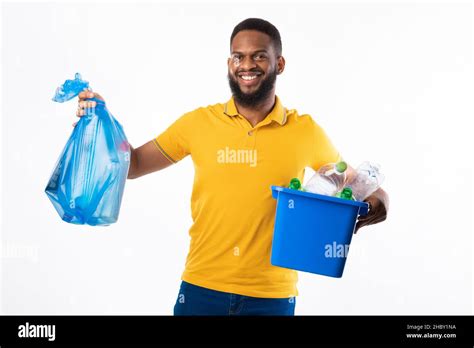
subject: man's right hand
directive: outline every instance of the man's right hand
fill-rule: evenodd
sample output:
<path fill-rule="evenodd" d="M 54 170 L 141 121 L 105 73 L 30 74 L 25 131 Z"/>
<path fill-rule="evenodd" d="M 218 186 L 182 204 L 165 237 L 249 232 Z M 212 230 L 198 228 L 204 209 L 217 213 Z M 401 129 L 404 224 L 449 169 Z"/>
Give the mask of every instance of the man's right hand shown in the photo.
<path fill-rule="evenodd" d="M 97 93 L 90 91 L 85 90 L 78 95 L 79 98 L 78 103 L 78 108 L 76 112 L 76 117 L 81 117 L 89 113 L 89 109 L 93 108 L 98 104 L 94 101 L 89 101 L 86 99 L 96 98 L 103 101 L 105 100 Z M 74 125 L 72 126 L 76 126 L 77 122 L 76 122 L 72 124 Z"/>

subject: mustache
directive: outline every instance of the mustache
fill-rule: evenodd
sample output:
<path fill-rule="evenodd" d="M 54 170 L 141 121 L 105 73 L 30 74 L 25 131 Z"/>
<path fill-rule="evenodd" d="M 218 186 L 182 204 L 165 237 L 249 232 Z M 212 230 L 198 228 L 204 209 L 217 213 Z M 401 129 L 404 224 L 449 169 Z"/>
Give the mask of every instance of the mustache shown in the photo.
<path fill-rule="evenodd" d="M 236 75 L 240 73 L 247 72 L 251 72 L 264 74 L 265 73 L 261 70 L 256 68 L 255 68 L 248 70 L 240 69 L 233 74 Z"/>

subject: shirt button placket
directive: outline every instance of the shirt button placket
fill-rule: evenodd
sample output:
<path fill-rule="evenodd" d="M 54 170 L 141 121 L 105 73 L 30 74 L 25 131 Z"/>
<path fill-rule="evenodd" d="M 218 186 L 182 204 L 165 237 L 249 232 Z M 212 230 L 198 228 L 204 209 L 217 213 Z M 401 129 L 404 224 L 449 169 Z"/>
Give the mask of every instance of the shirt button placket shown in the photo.
<path fill-rule="evenodd" d="M 249 144 L 252 149 L 255 149 L 256 144 L 257 132 L 257 128 L 255 128 L 248 131 L 247 134 L 250 139 Z"/>

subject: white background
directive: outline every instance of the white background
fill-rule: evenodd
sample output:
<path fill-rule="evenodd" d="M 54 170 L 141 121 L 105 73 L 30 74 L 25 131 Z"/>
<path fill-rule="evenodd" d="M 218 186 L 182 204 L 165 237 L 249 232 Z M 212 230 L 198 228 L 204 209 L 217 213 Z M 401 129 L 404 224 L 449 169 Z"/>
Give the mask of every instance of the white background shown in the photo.
<path fill-rule="evenodd" d="M 354 238 L 342 280 L 300 272 L 296 314 L 471 314 L 472 310 L 472 155 L 473 80 L 473 11 L 471 2 L 453 3 L 326 2 L 298 3 L 250 2 L 220 3 L 62 4 L 46 3 L 2 4 L 2 187 L 1 312 L 5 314 L 172 314 L 188 248 L 190 223 L 190 196 L 193 174 L 190 157 L 163 171 L 127 183 L 118 224 L 103 228 L 70 225 L 61 221 L 43 191 L 57 159 L 73 127 L 76 103 L 57 104 L 50 101 L 56 87 L 78 70 L 106 99 L 109 109 L 123 125 L 131 144 L 136 147 L 155 137 L 180 115 L 197 107 L 226 101 L 231 96 L 225 76 L 230 34 L 235 24 L 248 17 L 262 17 L 274 23 L 281 32 L 287 65 L 284 74 L 278 78 L 277 91 L 285 106 L 310 114 L 325 129 L 347 161 L 354 166 L 367 159 L 381 164 L 387 179 L 383 185 L 392 200 L 387 222 L 362 229 Z"/>

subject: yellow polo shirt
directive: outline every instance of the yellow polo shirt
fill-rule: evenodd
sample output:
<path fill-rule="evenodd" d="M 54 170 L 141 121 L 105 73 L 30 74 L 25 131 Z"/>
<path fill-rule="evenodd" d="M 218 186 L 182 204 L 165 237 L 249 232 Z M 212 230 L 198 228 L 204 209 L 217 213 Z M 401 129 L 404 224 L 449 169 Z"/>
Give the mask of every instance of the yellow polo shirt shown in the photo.
<path fill-rule="evenodd" d="M 297 295 L 297 271 L 270 265 L 270 261 L 276 203 L 271 194 L 270 185 L 287 186 L 293 177 L 303 179 L 305 167 L 311 167 L 316 170 L 323 164 L 339 161 L 340 155 L 323 130 L 309 115 L 299 115 L 296 110 L 289 110 L 283 107 L 277 96 L 276 103 L 269 115 L 254 127 L 237 111 L 233 98 L 226 103 L 202 107 L 183 115 L 154 140 L 155 145 L 173 164 L 190 154 L 194 163 L 195 173 L 191 202 L 193 224 L 189 231 L 190 247 L 182 280 L 205 288 L 248 296 L 268 298 L 285 298 Z"/>

